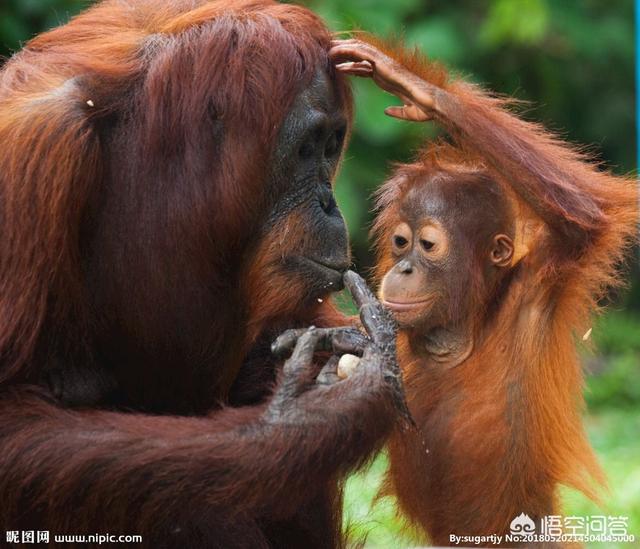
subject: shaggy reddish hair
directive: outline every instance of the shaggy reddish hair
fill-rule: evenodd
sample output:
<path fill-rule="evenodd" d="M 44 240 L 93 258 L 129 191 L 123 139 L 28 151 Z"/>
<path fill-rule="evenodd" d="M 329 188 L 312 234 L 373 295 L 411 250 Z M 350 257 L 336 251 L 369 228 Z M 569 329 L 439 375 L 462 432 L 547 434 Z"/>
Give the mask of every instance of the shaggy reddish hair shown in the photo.
<path fill-rule="evenodd" d="M 186 0 L 128 2 L 108 0 L 96 5 L 64 26 L 34 38 L 7 63 L 0 75 L 0 198 L 0 327 L 1 382 L 32 374 L 34 352 L 51 353 L 53 343 L 68 360 L 91 361 L 87 330 L 90 314 L 80 272 L 82 236 L 78 230 L 100 194 L 101 183 L 107 169 L 101 127 L 117 116 L 135 120 L 120 146 L 119 164 L 130 180 L 156 180 L 156 196 L 151 195 L 132 185 L 120 189 L 129 194 L 135 220 L 125 222 L 127 234 L 113 236 L 132 241 L 134 236 L 153 242 L 144 256 L 131 253 L 113 264 L 113 278 L 144 281 L 144 287 L 124 283 L 138 315 L 157 321 L 137 296 L 151 286 L 170 302 L 172 289 L 165 284 L 181 266 L 179 256 L 166 261 L 169 246 L 162 227 L 170 226 L 192 246 L 200 246 L 198 256 L 218 262 L 218 279 L 211 281 L 211 288 L 226 289 L 226 273 L 238 258 L 237 247 L 256 225 L 262 211 L 264 175 L 276 132 L 293 98 L 312 78 L 319 65 L 331 70 L 327 55 L 331 37 L 321 20 L 305 8 L 263 0 L 200 1 Z M 194 182 L 177 188 L 166 174 L 177 180 Z M 338 77 L 338 88 L 347 98 L 348 89 Z M 119 211 L 114 216 L 132 218 L 132 211 Z M 212 118 L 220 134 L 210 137 Z M 207 227 L 194 226 L 193 220 L 206 220 Z M 220 318 L 220 329 L 228 319 Z"/>

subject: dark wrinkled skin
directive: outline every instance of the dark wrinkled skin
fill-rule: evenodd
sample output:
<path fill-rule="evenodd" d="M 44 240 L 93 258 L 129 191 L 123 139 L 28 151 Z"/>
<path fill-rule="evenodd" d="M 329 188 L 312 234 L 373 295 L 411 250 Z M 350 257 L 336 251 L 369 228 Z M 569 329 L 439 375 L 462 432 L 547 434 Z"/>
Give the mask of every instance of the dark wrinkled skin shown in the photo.
<path fill-rule="evenodd" d="M 309 281 L 309 294 L 314 297 L 341 289 L 343 276 L 335 277 L 347 268 L 350 260 L 346 227 L 336 204 L 331 185 L 338 166 L 347 129 L 347 121 L 325 74 L 319 72 L 311 86 L 298 97 L 283 125 L 274 156 L 272 179 L 283 182 L 295 180 L 296 184 L 277 199 L 264 230 L 293 212 L 304 217 L 312 244 L 302 255 L 284 258 L 284 267 Z M 397 406 L 408 418 L 395 353 L 395 322 L 366 286 L 365 282 L 353 272 L 347 272 L 343 278 L 360 309 L 362 323 L 370 338 L 353 328 L 321 329 L 296 329 L 283 333 L 272 346 L 272 351 L 279 357 L 293 352 L 283 369 L 284 377 L 267 413 L 272 420 L 283 415 L 283 409 L 299 395 L 301 388 L 315 382 L 324 384 L 341 381 L 333 374 L 337 365 L 336 356 L 347 353 L 363 357 L 361 375 L 370 375 L 377 369 L 382 369 L 382 379 L 391 386 Z M 319 372 L 313 370 L 313 356 L 315 351 L 331 351 L 334 355 Z"/>
<path fill-rule="evenodd" d="M 269 187 L 275 190 L 274 204 L 262 230 L 266 234 L 275 223 L 293 213 L 301 218 L 307 230 L 308 248 L 283 259 L 283 269 L 304 276 L 309 286 L 309 294 L 314 297 L 341 289 L 343 273 L 351 263 L 346 226 L 335 200 L 332 185 L 343 149 L 347 128 L 347 119 L 326 74 L 320 71 L 310 86 L 299 95 L 283 124 L 273 156 Z"/>
<path fill-rule="evenodd" d="M 346 226 L 334 198 L 332 184 L 342 153 L 347 125 L 344 109 L 326 73 L 318 72 L 314 82 L 298 96 L 283 123 L 272 155 L 271 170 L 264 187 L 269 189 L 267 214 L 254 241 L 260 241 L 277 223 L 294 212 L 309 229 L 307 236 L 308 247 L 303 250 L 295 249 L 283 259 L 279 266 L 288 277 L 302 277 L 307 291 L 308 306 L 315 304 L 318 297 L 325 296 L 342 288 L 342 275 L 351 262 Z M 104 371 L 100 364 L 80 369 L 66 368 L 49 372 L 42 381 L 57 399 L 66 405 L 79 407 L 96 405 L 117 397 L 117 375 Z M 208 313 L 193 310 L 193 318 L 207 317 Z M 204 307 L 205 303 L 196 303 L 195 307 Z M 205 402 L 211 398 L 206 396 L 201 397 Z"/>
<path fill-rule="evenodd" d="M 335 202 L 332 185 L 343 148 L 347 124 L 345 114 L 326 75 L 319 73 L 311 85 L 299 95 L 283 124 L 273 155 L 272 169 L 267 187 L 274 190 L 270 198 L 272 205 L 261 230 L 264 235 L 279 221 L 294 212 L 303 218 L 308 228 L 309 250 L 295 250 L 298 254 L 283 258 L 282 268 L 290 275 L 303 277 L 312 298 L 338 290 L 343 286 L 343 273 L 351 262 L 345 223 Z M 281 415 L 285 408 L 298 409 L 294 401 L 311 380 L 324 384 L 341 382 L 335 375 L 338 356 L 348 353 L 363 357 L 361 375 L 379 373 L 381 382 L 390 384 L 394 394 L 393 399 L 404 416 L 408 417 L 395 355 L 395 322 L 368 289 L 365 282 L 354 273 L 346 273 L 345 278 L 357 304 L 361 307 L 361 319 L 368 336 L 355 328 L 310 329 L 306 328 L 290 330 L 281 335 L 271 348 L 276 357 L 283 358 L 293 352 L 284 369 L 284 379 L 267 414 L 273 419 Z M 93 406 L 117 393 L 117 381 L 109 377 L 107 384 L 99 369 L 75 370 L 54 371 L 46 381 L 56 398 L 70 406 Z M 243 396 L 235 401 L 236 405 L 257 401 L 266 396 L 265 391 L 274 380 L 273 374 L 266 369 L 265 378 L 252 397 Z M 313 355 L 317 350 L 334 353 L 320 373 L 312 369 Z"/>
<path fill-rule="evenodd" d="M 369 336 L 365 338 L 352 327 L 325 329 L 312 327 L 305 330 L 291 330 L 284 333 L 273 343 L 272 351 L 280 356 L 293 349 L 291 356 L 283 367 L 283 378 L 264 416 L 269 421 L 297 422 L 304 413 L 295 405 L 295 399 L 311 385 L 315 383 L 326 384 L 328 378 L 341 383 L 337 377 L 331 377 L 327 370 L 337 367 L 337 361 L 331 358 L 319 373 L 314 371 L 313 356 L 317 350 L 332 351 L 337 354 L 349 353 L 362 356 L 361 363 L 348 381 L 358 383 L 358 377 L 368 376 L 378 379 L 378 383 L 386 384 L 399 415 L 408 425 L 414 425 L 405 400 L 401 374 L 396 357 L 396 325 L 388 311 L 382 306 L 361 277 L 352 271 L 346 271 L 344 281 L 358 308 L 362 325 Z M 322 375 L 320 382 L 315 378 Z"/>

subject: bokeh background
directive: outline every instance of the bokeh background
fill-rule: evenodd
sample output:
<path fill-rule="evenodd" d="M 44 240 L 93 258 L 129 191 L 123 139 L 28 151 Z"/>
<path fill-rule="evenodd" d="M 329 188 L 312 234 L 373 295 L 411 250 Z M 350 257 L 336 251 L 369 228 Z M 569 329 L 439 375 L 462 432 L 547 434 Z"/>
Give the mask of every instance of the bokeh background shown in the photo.
<path fill-rule="evenodd" d="M 632 0 L 480 0 L 307 0 L 303 2 L 323 16 L 333 31 L 363 30 L 387 36 L 401 36 L 461 74 L 494 90 L 532 102 L 526 111 L 529 117 L 539 119 L 571 140 L 592 145 L 592 150 L 617 173 L 636 172 L 636 150 L 634 84 L 634 8 Z M 637 259 L 630 267 L 630 289 L 612 297 L 609 312 L 594 324 L 593 337 L 598 347 L 597 355 L 585 355 L 587 410 L 585 420 L 593 444 L 610 478 L 610 493 L 604 496 L 605 507 L 601 510 L 574 492 L 563 490 L 564 515 L 604 514 L 629 516 L 629 530 L 640 539 L 640 284 Z M 338 183 L 338 199 L 350 227 L 357 267 L 366 273 L 373 263 L 366 235 L 371 218 L 371 194 L 389 173 L 391 162 L 410 159 L 418 146 L 435 133 L 430 124 L 412 124 L 384 117 L 383 108 L 395 101 L 366 80 L 354 82 L 357 108 L 355 131 Z M 368 470 L 348 479 L 346 517 L 355 536 L 368 532 L 368 545 L 383 547 L 409 547 L 414 541 L 393 513 L 393 502 L 384 497 L 371 506 L 386 466 L 383 455 Z M 0 55 L 8 56 L 35 33 L 64 22 L 90 2 L 74 0 L 0 0 Z"/>

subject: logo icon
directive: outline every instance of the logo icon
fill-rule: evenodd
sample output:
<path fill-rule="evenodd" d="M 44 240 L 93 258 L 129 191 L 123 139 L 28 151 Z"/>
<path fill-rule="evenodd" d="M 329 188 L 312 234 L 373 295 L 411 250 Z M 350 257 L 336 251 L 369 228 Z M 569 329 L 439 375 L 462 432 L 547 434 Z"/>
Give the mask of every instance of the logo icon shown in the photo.
<path fill-rule="evenodd" d="M 535 533 L 536 527 L 534 521 L 526 514 L 522 513 L 512 520 L 510 524 L 510 528 L 511 534 L 516 535 L 529 535 Z"/>

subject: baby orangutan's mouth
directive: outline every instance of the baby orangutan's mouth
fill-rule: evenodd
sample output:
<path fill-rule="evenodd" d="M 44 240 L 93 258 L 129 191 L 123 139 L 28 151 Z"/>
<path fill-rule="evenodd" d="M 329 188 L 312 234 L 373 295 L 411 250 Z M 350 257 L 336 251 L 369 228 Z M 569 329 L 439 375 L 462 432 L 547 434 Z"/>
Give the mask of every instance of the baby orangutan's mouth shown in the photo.
<path fill-rule="evenodd" d="M 382 304 L 393 312 L 405 312 L 412 311 L 415 309 L 421 309 L 427 306 L 433 301 L 430 297 L 425 299 L 416 300 L 410 301 L 404 301 L 383 299 Z"/>

